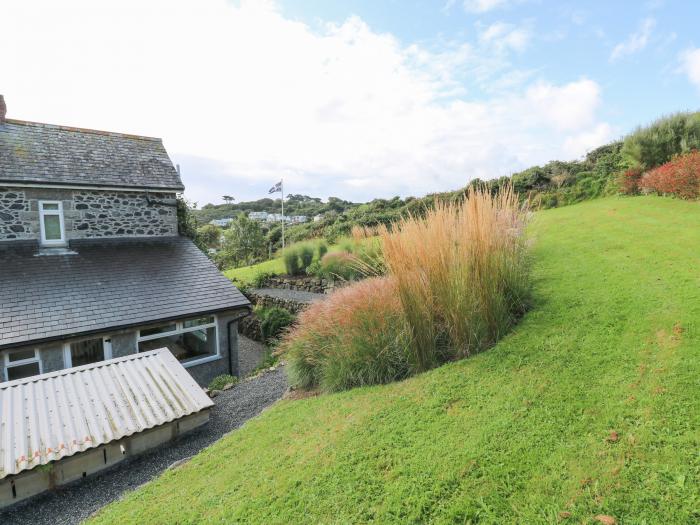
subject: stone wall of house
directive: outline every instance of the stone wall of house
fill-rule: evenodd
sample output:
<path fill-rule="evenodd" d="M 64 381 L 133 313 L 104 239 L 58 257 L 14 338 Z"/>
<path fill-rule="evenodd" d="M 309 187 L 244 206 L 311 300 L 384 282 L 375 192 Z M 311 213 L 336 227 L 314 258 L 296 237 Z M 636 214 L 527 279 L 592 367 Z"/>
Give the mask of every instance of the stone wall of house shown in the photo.
<path fill-rule="evenodd" d="M 162 204 L 148 204 L 145 193 L 100 191 L 74 191 L 70 218 L 72 222 L 72 238 L 118 237 L 177 235 L 177 216 L 176 207 Z M 162 193 L 153 193 L 149 195 L 151 201 L 162 201 L 168 198 L 172 199 L 175 195 Z"/>
<path fill-rule="evenodd" d="M 63 202 L 64 222 L 67 239 L 163 236 L 178 235 L 176 207 L 162 202 L 175 197 L 174 193 L 149 193 L 151 204 L 147 201 L 145 192 L 126 192 L 95 190 L 77 190 L 42 188 L 22 188 L 0 187 L 0 240 L 40 240 L 39 209 L 38 201 L 43 200 L 54 200 Z"/>
<path fill-rule="evenodd" d="M 33 225 L 29 215 L 30 207 L 29 202 L 26 197 L 24 191 L 18 189 L 6 188 L 0 187 L 0 240 L 25 239 L 29 239 L 34 238 Z"/>

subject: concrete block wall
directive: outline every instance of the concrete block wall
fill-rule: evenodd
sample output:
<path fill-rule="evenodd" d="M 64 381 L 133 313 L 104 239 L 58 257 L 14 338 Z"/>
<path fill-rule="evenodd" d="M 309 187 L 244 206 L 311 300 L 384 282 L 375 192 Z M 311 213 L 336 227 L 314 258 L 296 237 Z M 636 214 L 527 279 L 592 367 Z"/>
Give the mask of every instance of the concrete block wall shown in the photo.
<path fill-rule="evenodd" d="M 126 459 L 131 458 L 170 441 L 209 422 L 209 408 L 199 412 L 136 434 L 124 438 L 62 459 L 0 480 L 0 509 L 9 506 L 55 488 L 74 482 L 113 466 Z"/>

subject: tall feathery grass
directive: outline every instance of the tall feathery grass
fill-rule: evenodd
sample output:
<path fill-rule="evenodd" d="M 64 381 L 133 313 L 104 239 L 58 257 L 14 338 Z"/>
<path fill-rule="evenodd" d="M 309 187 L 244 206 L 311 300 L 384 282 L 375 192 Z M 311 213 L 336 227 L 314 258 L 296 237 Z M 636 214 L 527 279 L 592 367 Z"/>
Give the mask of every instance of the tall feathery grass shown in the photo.
<path fill-rule="evenodd" d="M 490 346 L 503 335 L 526 309 L 530 291 L 526 241 L 524 231 L 527 213 L 511 188 L 507 187 L 494 196 L 483 190 L 471 188 L 464 203 L 437 203 L 422 218 L 408 217 L 388 228 L 382 228 L 379 233 L 382 240 L 384 260 L 389 274 L 395 279 L 403 311 L 412 330 L 412 346 L 419 369 L 424 370 L 448 359 L 466 356 Z"/>
<path fill-rule="evenodd" d="M 478 189 L 471 189 L 462 203 L 440 203 L 420 217 L 407 217 L 388 227 L 381 227 L 364 235 L 375 235 L 379 242 L 362 265 L 367 275 L 386 273 L 385 277 L 373 277 L 344 288 L 302 313 L 296 326 L 284 339 L 280 349 L 288 354 L 290 379 L 294 386 L 332 391 L 396 380 L 487 348 L 505 334 L 526 310 L 530 293 L 527 248 L 524 231 L 527 213 L 510 187 L 495 195 Z"/>
<path fill-rule="evenodd" d="M 359 386 L 385 383 L 404 378 L 412 372 L 409 351 L 409 333 L 398 297 L 394 279 L 385 277 L 364 280 L 339 290 L 326 300 L 314 303 L 299 315 L 296 326 L 283 342 L 281 347 L 282 351 L 287 353 L 289 378 L 292 385 L 305 389 L 319 388 L 325 391 L 337 391 Z"/>

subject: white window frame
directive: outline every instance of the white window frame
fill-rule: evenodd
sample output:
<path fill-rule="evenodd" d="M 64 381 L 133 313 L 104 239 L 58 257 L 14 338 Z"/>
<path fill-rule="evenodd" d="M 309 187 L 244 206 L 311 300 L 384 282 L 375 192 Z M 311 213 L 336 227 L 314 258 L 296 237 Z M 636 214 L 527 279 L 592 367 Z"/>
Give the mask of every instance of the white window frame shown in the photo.
<path fill-rule="evenodd" d="M 43 367 L 38 349 L 34 349 L 34 357 L 20 360 L 16 361 L 10 361 L 9 355 L 14 352 L 11 350 L 4 352 L 4 375 L 5 381 L 9 381 L 8 369 L 24 365 L 38 363 L 39 375 L 43 373 Z M 25 351 L 28 349 L 18 349 L 13 351 L 16 352 L 21 351 Z"/>
<path fill-rule="evenodd" d="M 63 203 L 60 201 L 38 200 L 39 212 L 39 217 L 41 237 L 41 244 L 45 246 L 58 246 L 65 245 L 65 237 L 66 237 L 64 220 Z M 47 240 L 45 230 L 44 217 L 48 215 L 57 215 L 59 218 L 61 233 L 61 238 L 57 240 Z M 44 210 L 44 204 L 58 205 L 58 210 Z"/>
<path fill-rule="evenodd" d="M 83 341 L 95 339 L 100 339 L 98 336 L 93 338 L 89 338 L 71 341 L 63 344 L 63 352 L 64 368 L 72 368 L 73 366 L 72 362 L 71 345 L 73 343 L 77 343 Z M 103 343 L 104 361 L 112 359 L 112 352 L 111 337 L 107 336 L 101 338 Z"/>
<path fill-rule="evenodd" d="M 216 353 L 213 355 L 187 361 L 179 361 L 184 368 L 198 365 L 217 360 L 222 358 L 220 351 L 218 327 L 218 319 L 216 315 L 208 314 L 203 314 L 175 321 L 168 321 L 158 324 L 175 324 L 177 329 L 167 332 L 163 332 L 156 334 L 145 336 L 141 336 L 141 330 L 139 330 L 137 340 L 137 351 L 140 352 L 138 349 L 140 342 L 158 339 L 171 336 L 205 329 L 214 328 L 214 332 Z M 198 317 L 207 317 L 209 316 L 213 317 L 213 322 L 209 323 L 185 328 L 183 323 Z"/>

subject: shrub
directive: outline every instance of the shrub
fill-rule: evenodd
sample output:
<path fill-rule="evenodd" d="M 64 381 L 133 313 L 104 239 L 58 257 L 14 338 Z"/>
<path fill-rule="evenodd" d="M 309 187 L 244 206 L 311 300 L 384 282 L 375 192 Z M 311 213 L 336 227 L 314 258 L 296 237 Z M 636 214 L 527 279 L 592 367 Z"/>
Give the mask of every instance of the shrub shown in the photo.
<path fill-rule="evenodd" d="M 648 191 L 672 195 L 685 199 L 697 199 L 700 194 L 700 152 L 695 151 L 689 154 L 681 156 L 645 174 L 641 179 L 640 186 Z"/>
<path fill-rule="evenodd" d="M 688 153 L 696 149 L 700 149 L 700 113 L 678 113 L 658 120 L 645 128 L 641 128 L 626 137 L 622 149 L 622 154 L 627 163 L 631 166 L 638 166 L 645 169 L 649 169 L 663 164 L 671 160 L 676 156 Z"/>
<path fill-rule="evenodd" d="M 412 332 L 412 344 L 419 370 L 425 370 L 447 359 L 465 356 L 487 348 L 503 335 L 526 309 L 530 291 L 526 244 L 524 236 L 525 214 L 511 188 L 507 187 L 494 196 L 483 190 L 471 188 L 463 204 L 439 203 L 422 218 L 405 218 L 390 228 L 383 228 L 381 232 L 385 262 L 390 275 L 395 277 L 402 308 Z"/>
<path fill-rule="evenodd" d="M 320 271 L 322 276 L 331 279 L 339 279 L 349 281 L 355 279 L 358 275 L 356 258 L 347 252 L 336 252 L 326 254 L 321 261 L 321 267 Z"/>
<path fill-rule="evenodd" d="M 298 252 L 296 248 L 286 248 L 283 255 L 283 258 L 286 272 L 290 275 L 298 275 L 300 272 L 300 263 L 299 256 Z"/>
<path fill-rule="evenodd" d="M 268 279 L 277 275 L 273 272 L 258 272 L 253 278 L 251 282 L 252 285 L 257 288 L 261 288 L 264 287 Z"/>
<path fill-rule="evenodd" d="M 643 173 L 643 171 L 639 168 L 630 168 L 620 174 L 618 182 L 620 193 L 627 195 L 637 195 L 640 191 L 640 183 Z"/>
<path fill-rule="evenodd" d="M 239 381 L 236 377 L 226 374 L 215 377 L 211 382 L 208 387 L 209 391 L 216 390 L 221 390 L 225 387 L 230 384 L 235 384 Z"/>
<path fill-rule="evenodd" d="M 325 255 L 328 251 L 328 246 L 325 241 L 320 241 L 317 248 L 318 254 L 318 260 L 320 261 Z"/>
<path fill-rule="evenodd" d="M 313 303 L 299 315 L 299 323 L 282 342 L 281 349 L 287 356 L 289 378 L 293 386 L 306 389 L 319 388 L 324 391 L 336 391 L 364 385 L 386 383 L 406 377 L 414 370 L 410 356 L 409 331 L 402 313 L 394 279 L 385 277 L 365 280 L 335 292 L 323 301 Z"/>
<path fill-rule="evenodd" d="M 314 261 L 307 267 L 306 271 L 307 275 L 321 277 L 322 275 L 322 271 L 321 262 L 317 260 L 318 261 Z"/>
<path fill-rule="evenodd" d="M 261 330 L 263 338 L 265 342 L 271 342 L 280 336 L 284 330 L 294 322 L 294 317 L 287 309 L 276 307 L 260 309 L 257 313 L 261 320 Z"/>
<path fill-rule="evenodd" d="M 312 244 L 305 243 L 300 246 L 299 249 L 300 273 L 306 273 L 306 271 L 313 261 L 314 255 L 314 248 Z"/>

